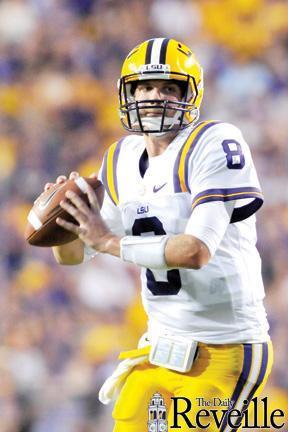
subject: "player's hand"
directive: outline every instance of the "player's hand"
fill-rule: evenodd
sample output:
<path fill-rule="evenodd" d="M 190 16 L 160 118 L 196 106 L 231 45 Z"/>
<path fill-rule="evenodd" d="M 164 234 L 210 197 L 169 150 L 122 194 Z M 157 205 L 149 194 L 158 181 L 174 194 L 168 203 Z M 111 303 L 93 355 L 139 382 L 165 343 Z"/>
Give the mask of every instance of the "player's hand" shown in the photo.
<path fill-rule="evenodd" d="M 60 202 L 61 207 L 72 216 L 77 221 L 79 225 L 66 221 L 61 218 L 57 218 L 56 222 L 65 229 L 74 233 L 87 245 L 100 252 L 109 252 L 108 248 L 110 243 L 113 238 L 116 238 L 106 225 L 101 216 L 97 198 L 92 188 L 87 184 L 87 194 L 90 206 L 90 208 L 81 198 L 71 191 L 67 191 L 65 195 L 67 199 Z"/>
<path fill-rule="evenodd" d="M 64 183 L 67 179 L 68 178 L 64 175 L 59 175 L 61 176 L 58 176 L 55 183 L 51 183 L 51 182 L 46 183 L 44 187 L 44 191 L 46 191 L 48 190 L 56 184 L 60 184 Z M 79 175 L 79 173 L 75 171 L 74 171 L 70 173 L 69 178 L 70 179 L 74 179 L 78 177 Z"/>

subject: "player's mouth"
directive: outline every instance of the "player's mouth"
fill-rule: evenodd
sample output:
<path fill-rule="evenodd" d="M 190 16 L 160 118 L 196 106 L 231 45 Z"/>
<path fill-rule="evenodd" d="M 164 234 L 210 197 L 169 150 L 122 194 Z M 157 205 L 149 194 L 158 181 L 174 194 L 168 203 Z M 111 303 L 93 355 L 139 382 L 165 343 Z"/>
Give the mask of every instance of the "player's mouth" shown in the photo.
<path fill-rule="evenodd" d="M 145 116 L 150 117 L 157 117 L 162 116 L 163 112 L 161 111 L 157 112 L 153 111 L 154 112 L 150 111 L 148 112 L 147 113 L 146 111 Z"/>

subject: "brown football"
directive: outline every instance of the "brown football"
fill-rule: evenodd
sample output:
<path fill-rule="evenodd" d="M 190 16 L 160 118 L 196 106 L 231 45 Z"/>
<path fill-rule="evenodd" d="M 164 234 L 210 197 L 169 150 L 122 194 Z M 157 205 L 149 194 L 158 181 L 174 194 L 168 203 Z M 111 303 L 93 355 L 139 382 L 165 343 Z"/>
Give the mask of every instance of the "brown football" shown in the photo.
<path fill-rule="evenodd" d="M 104 188 L 101 182 L 95 177 L 79 177 L 74 180 L 68 180 L 63 183 L 52 186 L 49 190 L 42 193 L 36 200 L 28 215 L 28 222 L 25 231 L 25 238 L 29 244 L 36 246 L 48 247 L 66 244 L 76 239 L 77 236 L 61 227 L 56 222 L 56 218 L 60 217 L 68 221 L 76 223 L 75 219 L 64 210 L 60 205 L 61 200 L 65 199 L 65 194 L 67 190 L 71 190 L 79 196 L 88 204 L 88 197 L 84 190 L 88 183 L 93 189 L 97 197 L 100 208 L 102 204 L 104 196 Z"/>

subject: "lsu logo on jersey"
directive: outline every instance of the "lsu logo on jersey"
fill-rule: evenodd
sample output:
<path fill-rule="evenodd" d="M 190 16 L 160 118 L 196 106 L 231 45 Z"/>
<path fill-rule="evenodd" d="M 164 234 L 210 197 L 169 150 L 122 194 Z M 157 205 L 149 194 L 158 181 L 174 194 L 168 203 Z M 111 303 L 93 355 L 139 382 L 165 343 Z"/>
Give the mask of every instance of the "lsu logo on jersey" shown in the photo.
<path fill-rule="evenodd" d="M 149 211 L 149 207 L 148 205 L 146 206 L 141 206 L 137 208 L 137 213 L 138 215 L 148 213 Z"/>

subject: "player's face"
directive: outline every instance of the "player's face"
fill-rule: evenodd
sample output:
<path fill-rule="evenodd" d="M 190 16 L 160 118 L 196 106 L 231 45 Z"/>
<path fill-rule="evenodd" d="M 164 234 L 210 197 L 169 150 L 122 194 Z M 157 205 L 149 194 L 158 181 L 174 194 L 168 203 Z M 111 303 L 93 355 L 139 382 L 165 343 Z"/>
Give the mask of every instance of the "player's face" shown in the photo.
<path fill-rule="evenodd" d="M 163 114 L 163 110 L 161 106 L 159 106 L 159 101 L 165 101 L 176 102 L 181 100 L 181 90 L 180 86 L 176 83 L 168 80 L 147 80 L 138 82 L 135 92 L 135 100 L 139 102 L 144 101 L 150 101 L 144 104 L 145 108 L 144 107 L 140 109 L 141 116 L 150 117 L 158 117 Z M 167 117 L 171 117 L 175 114 L 175 110 L 171 109 L 167 109 L 166 114 Z"/>

